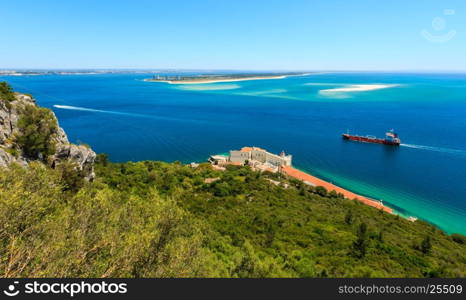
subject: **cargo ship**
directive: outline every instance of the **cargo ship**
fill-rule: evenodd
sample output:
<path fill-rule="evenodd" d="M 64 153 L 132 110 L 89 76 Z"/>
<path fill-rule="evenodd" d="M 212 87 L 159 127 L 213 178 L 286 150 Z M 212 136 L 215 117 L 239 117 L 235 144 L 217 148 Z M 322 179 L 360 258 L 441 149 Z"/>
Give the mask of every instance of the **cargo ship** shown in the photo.
<path fill-rule="evenodd" d="M 401 141 L 400 140 L 397 133 L 395 133 L 393 129 L 389 131 L 386 134 L 384 139 L 373 136 L 367 135 L 369 136 L 362 136 L 349 134 L 349 132 L 342 134 L 343 139 L 348 140 L 361 142 L 381 144 L 395 146 L 399 146 Z"/>

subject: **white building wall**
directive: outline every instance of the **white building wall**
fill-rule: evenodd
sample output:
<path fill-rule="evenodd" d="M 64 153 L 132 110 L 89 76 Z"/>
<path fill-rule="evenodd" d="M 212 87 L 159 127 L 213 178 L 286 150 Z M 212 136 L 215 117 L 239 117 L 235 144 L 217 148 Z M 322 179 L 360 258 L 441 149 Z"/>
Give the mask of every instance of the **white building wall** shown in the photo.
<path fill-rule="evenodd" d="M 266 158 L 266 162 L 272 165 L 277 166 L 283 165 L 284 163 L 283 159 L 279 156 L 269 153 L 267 153 Z"/>
<path fill-rule="evenodd" d="M 266 161 L 267 152 L 262 150 L 257 150 L 255 149 L 251 151 L 251 159 L 256 160 L 260 162 L 265 163 Z"/>
<path fill-rule="evenodd" d="M 261 149 L 254 149 L 254 148 L 250 151 L 246 152 L 235 150 L 230 151 L 230 162 L 238 162 L 243 163 L 247 160 L 253 160 L 258 161 L 262 163 L 268 163 L 277 167 L 282 165 L 291 166 L 292 162 L 292 156 L 290 155 L 285 156 L 281 156 L 273 154 Z"/>
<path fill-rule="evenodd" d="M 283 158 L 285 162 L 286 167 L 287 166 L 291 166 L 292 164 L 292 155 L 288 155 L 284 157 Z"/>
<path fill-rule="evenodd" d="M 250 154 L 250 152 L 235 151 L 233 150 L 231 151 L 230 152 L 230 161 L 233 162 L 238 162 L 243 163 L 247 160 L 249 160 L 251 159 Z"/>

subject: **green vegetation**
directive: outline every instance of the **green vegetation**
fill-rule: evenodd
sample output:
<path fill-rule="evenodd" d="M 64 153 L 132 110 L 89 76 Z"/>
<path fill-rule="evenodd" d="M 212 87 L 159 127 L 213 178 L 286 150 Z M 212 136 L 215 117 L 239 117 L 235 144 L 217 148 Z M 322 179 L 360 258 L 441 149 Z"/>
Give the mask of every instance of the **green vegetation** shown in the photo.
<path fill-rule="evenodd" d="M 13 91 L 10 85 L 6 82 L 0 82 L 0 104 L 4 104 L 6 108 L 10 109 L 11 107 L 11 102 L 15 100 L 15 96 Z"/>
<path fill-rule="evenodd" d="M 206 163 L 194 169 L 180 163 L 146 162 L 110 163 L 106 155 L 98 155 L 96 168 L 97 178 L 91 183 L 81 180 L 73 171 L 73 165 L 53 170 L 39 163 L 32 164 L 29 169 L 13 167 L 0 173 L 0 277 L 46 277 L 67 276 L 90 277 L 360 277 L 464 277 L 466 273 L 466 252 L 465 237 L 458 234 L 450 236 L 423 221 L 411 222 L 327 192 L 325 197 L 322 189 L 306 187 L 294 180 L 286 181 L 291 187 L 285 188 L 271 184 L 268 179 L 278 180 L 276 174 L 252 172 L 248 167 L 228 167 L 225 172 L 215 171 Z M 205 178 L 221 178 L 211 183 L 205 183 Z"/>
<path fill-rule="evenodd" d="M 15 100 L 14 93 L 10 85 L 6 82 L 0 82 L 0 99 L 6 101 L 10 101 L 10 102 Z"/>
<path fill-rule="evenodd" d="M 355 242 L 353 242 L 353 248 L 355 257 L 359 258 L 363 258 L 366 255 L 368 243 L 367 232 L 367 226 L 365 223 L 361 223 L 358 228 L 357 233 L 357 238 Z"/>
<path fill-rule="evenodd" d="M 210 274 L 203 270 L 208 263 L 203 263 L 202 259 L 208 259 L 208 253 L 203 253 L 202 243 L 203 239 L 202 227 L 171 199 L 159 196 L 156 191 L 149 192 L 144 198 L 110 189 L 106 186 L 98 183 L 90 184 L 71 194 L 64 191 L 59 172 L 48 168 L 39 163 L 32 163 L 29 169 L 17 167 L 0 172 L 0 277 L 61 277 L 65 276 L 82 277 L 152 277 L 201 276 Z"/>
<path fill-rule="evenodd" d="M 428 236 L 424 238 L 424 239 L 421 243 L 420 247 L 421 251 L 425 254 L 429 254 L 432 248 L 431 240 L 429 236 Z"/>
<path fill-rule="evenodd" d="M 465 245 L 426 222 L 418 221 L 413 223 L 402 218 L 382 212 L 354 201 L 342 199 L 341 195 L 330 193 L 321 188 L 311 188 L 293 180 L 289 181 L 290 189 L 270 184 L 269 179 L 277 179 L 276 174 L 252 172 L 248 167 L 230 167 L 224 172 L 212 171 L 209 166 L 202 164 L 196 169 L 176 163 L 145 162 L 116 164 L 97 165 L 97 176 L 105 183 L 114 189 L 144 196 L 151 187 L 156 187 L 160 195 L 172 198 L 194 217 L 204 221 L 219 236 L 207 243 L 208 249 L 221 259 L 223 265 L 228 267 L 223 276 L 256 277 L 271 276 L 310 277 L 327 276 L 336 277 L 373 276 L 392 277 L 465 276 L 466 264 Z M 221 178 L 210 184 L 204 183 L 205 178 Z M 237 257 L 249 258 L 250 262 L 238 262 Z"/>
<path fill-rule="evenodd" d="M 19 132 L 15 137 L 14 142 L 17 148 L 18 148 L 22 151 L 23 155 L 31 159 L 38 159 L 46 162 L 47 157 L 55 152 L 55 145 L 53 138 L 57 132 L 58 126 L 55 118 L 50 110 L 45 108 L 41 108 L 33 105 L 25 105 L 19 109 L 20 116 L 17 124 Z"/>

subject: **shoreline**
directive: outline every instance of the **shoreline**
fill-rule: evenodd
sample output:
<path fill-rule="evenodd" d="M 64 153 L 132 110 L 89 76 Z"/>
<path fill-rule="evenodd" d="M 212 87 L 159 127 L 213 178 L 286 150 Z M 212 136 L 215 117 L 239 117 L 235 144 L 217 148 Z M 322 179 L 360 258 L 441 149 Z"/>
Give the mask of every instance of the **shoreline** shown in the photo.
<path fill-rule="evenodd" d="M 257 80 L 278 79 L 282 79 L 286 78 L 291 75 L 279 75 L 277 76 L 269 76 L 271 77 L 265 76 L 257 76 L 241 78 L 235 78 L 227 79 L 229 78 L 220 79 L 190 80 L 182 81 L 164 80 L 144 79 L 144 81 L 149 82 L 162 82 L 172 84 L 205 84 L 223 82 L 235 82 L 242 81 Z"/>
<path fill-rule="evenodd" d="M 221 171 L 225 170 L 225 165 L 246 165 L 250 166 L 252 170 L 261 172 L 266 171 L 273 173 L 282 174 L 286 177 L 295 179 L 302 182 L 303 184 L 315 187 L 319 186 L 324 188 L 329 192 L 333 191 L 342 196 L 346 199 L 359 201 L 359 202 L 390 214 L 395 214 L 392 208 L 384 205 L 382 201 L 363 196 L 314 176 L 304 171 L 298 169 L 292 166 L 292 156 L 283 151 L 278 155 L 267 151 L 261 148 L 252 146 L 254 147 L 243 147 L 239 150 L 231 150 L 227 156 L 221 155 L 213 155 L 209 157 L 208 161 L 213 168 Z M 407 218 L 412 221 L 415 218 Z"/>
<path fill-rule="evenodd" d="M 304 182 L 305 183 L 307 182 L 311 185 L 324 187 L 328 191 L 334 190 L 335 192 L 343 194 L 346 198 L 352 200 L 356 200 L 364 204 L 378 209 L 391 214 L 395 214 L 392 208 L 384 205 L 379 201 L 365 197 L 328 182 L 305 172 L 289 166 L 282 166 L 282 172 L 286 175 Z"/>

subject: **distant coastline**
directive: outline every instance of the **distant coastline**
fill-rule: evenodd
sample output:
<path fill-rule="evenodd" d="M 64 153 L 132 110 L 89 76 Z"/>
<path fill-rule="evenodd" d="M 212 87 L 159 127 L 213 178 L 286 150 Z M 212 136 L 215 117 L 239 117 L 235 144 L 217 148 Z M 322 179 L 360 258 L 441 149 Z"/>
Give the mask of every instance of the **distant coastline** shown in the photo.
<path fill-rule="evenodd" d="M 150 71 L 128 70 L 0 70 L 0 76 L 34 76 L 57 75 L 91 75 L 114 74 L 138 74 L 151 73 L 155 73 L 155 71 Z"/>
<path fill-rule="evenodd" d="M 304 76 L 312 73 L 288 73 L 286 74 L 259 74 L 219 75 L 211 75 L 189 76 L 161 76 L 159 75 L 152 78 L 144 79 L 144 81 L 151 82 L 162 82 L 172 84 L 203 84 L 223 82 L 235 82 L 242 81 L 259 80 L 278 79 L 282 79 L 286 78 L 290 76 Z"/>
<path fill-rule="evenodd" d="M 281 75 L 283 76 L 267 77 L 255 77 L 239 78 L 233 79 L 235 78 L 227 79 L 207 79 L 179 81 L 175 80 L 160 80 L 146 79 L 143 81 L 156 82 L 165 82 L 171 84 L 205 84 L 209 83 L 228 82 L 247 81 L 251 80 L 255 80 L 276 79 L 283 79 L 287 77 L 288 76 Z"/>

